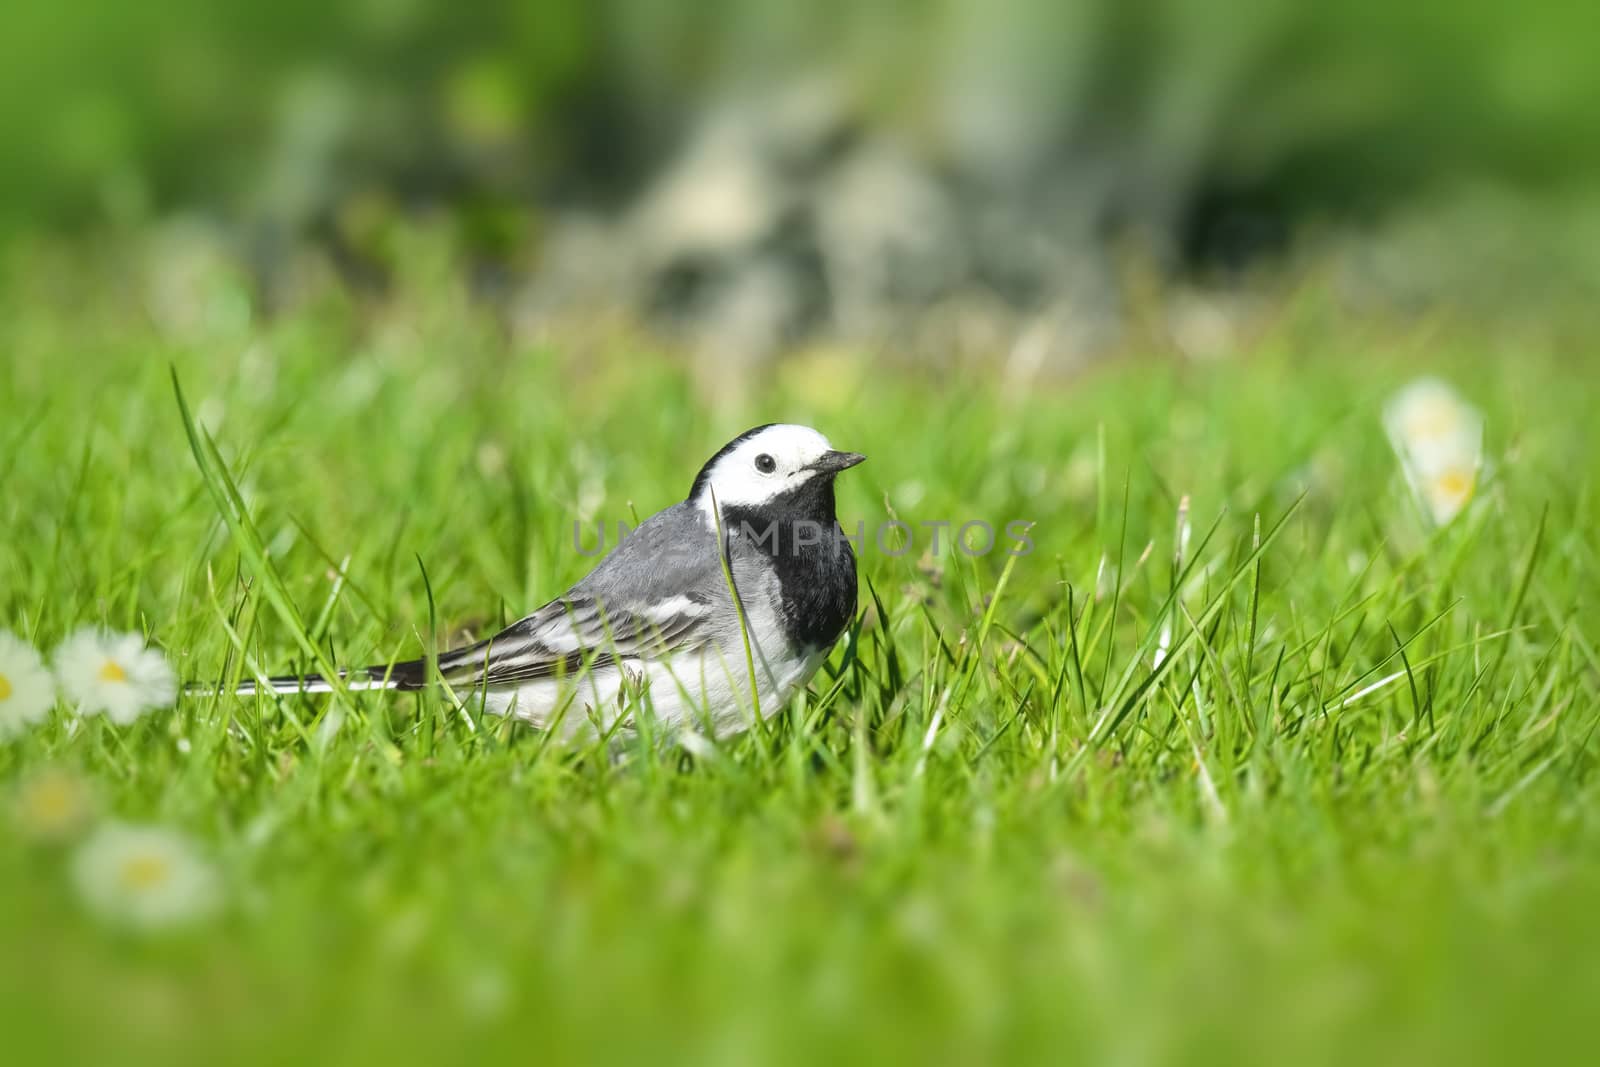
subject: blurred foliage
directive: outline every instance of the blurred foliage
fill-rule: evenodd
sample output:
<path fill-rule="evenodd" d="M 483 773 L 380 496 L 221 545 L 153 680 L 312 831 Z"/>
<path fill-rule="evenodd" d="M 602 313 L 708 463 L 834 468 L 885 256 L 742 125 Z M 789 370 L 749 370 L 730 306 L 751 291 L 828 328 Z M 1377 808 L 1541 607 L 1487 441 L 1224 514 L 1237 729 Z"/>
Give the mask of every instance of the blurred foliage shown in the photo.
<path fill-rule="evenodd" d="M 1197 0 L 1094 0 L 792 5 L 769 0 L 668 5 L 608 0 L 455 5 L 432 0 L 357 0 L 351 3 L 84 0 L 73 5 L 10 4 L 0 14 L 0 136 L 12 151 L 0 175 L 0 226 L 126 223 L 191 205 L 296 228 L 325 223 L 334 206 L 374 189 L 405 204 L 457 204 L 491 240 L 502 239 L 505 206 L 614 197 L 634 186 L 709 101 L 822 68 L 838 79 L 861 120 L 910 136 L 931 157 L 960 167 L 1069 166 L 1116 142 L 1111 164 L 1125 183 L 1171 186 L 1161 201 L 1245 198 L 1290 215 L 1375 206 L 1466 170 L 1537 186 L 1580 179 L 1600 162 L 1591 102 L 1600 98 L 1600 69 L 1592 61 L 1594 10 L 1581 4 L 1305 4 L 1284 0 L 1247 0 L 1222 7 Z"/>

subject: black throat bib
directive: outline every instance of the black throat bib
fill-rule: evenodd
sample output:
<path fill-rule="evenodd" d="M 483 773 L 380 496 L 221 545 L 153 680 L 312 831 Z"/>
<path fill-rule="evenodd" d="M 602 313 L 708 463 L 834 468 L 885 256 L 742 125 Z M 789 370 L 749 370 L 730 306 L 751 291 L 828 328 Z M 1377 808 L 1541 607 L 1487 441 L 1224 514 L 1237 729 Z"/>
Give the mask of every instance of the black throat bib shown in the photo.
<path fill-rule="evenodd" d="M 854 551 L 837 523 L 832 477 L 819 476 L 759 507 L 731 506 L 723 509 L 726 537 L 743 539 L 769 556 L 779 581 L 785 634 L 796 648 L 824 648 L 834 643 L 856 612 L 857 583 Z"/>

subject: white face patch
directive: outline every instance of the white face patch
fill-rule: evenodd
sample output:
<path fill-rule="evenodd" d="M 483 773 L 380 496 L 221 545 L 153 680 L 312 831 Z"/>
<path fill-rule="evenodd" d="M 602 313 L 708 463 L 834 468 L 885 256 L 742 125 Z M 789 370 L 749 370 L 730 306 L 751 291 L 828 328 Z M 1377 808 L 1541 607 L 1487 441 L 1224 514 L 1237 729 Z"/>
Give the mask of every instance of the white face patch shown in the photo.
<path fill-rule="evenodd" d="M 715 461 L 695 501 L 709 516 L 714 498 L 717 506 L 725 509 L 731 506 L 759 506 L 817 476 L 818 472 L 810 467 L 832 449 L 828 439 L 815 430 L 800 425 L 776 424 L 761 430 Z"/>

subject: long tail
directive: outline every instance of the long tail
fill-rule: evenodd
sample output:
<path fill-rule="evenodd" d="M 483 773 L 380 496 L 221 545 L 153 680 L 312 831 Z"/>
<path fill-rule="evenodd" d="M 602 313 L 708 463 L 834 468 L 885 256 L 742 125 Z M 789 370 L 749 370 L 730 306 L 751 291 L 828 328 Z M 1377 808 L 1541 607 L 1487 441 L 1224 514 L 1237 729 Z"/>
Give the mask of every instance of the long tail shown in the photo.
<path fill-rule="evenodd" d="M 340 671 L 338 676 L 346 690 L 351 692 L 390 691 L 418 691 L 430 685 L 431 675 L 427 659 L 410 660 Z M 335 687 L 326 677 L 318 674 L 300 676 L 279 676 L 267 678 L 264 684 L 253 679 L 240 682 L 236 689 L 226 690 L 215 686 L 191 685 L 185 688 L 186 695 L 230 695 L 247 696 L 265 692 L 281 694 L 312 694 L 333 692 Z M 469 685 L 484 669 L 483 659 L 493 643 L 491 639 L 440 654 L 436 665 L 441 677 Z"/>
<path fill-rule="evenodd" d="M 339 676 L 346 691 L 359 692 L 390 690 L 399 691 L 417 691 L 427 686 L 426 660 L 401 661 L 392 665 L 366 667 L 339 672 Z M 240 682 L 236 689 L 226 690 L 213 686 L 195 684 L 184 687 L 188 695 L 220 695 L 224 693 L 240 696 L 248 696 L 266 692 L 281 694 L 312 694 L 333 692 L 335 686 L 320 673 L 301 676 L 278 676 L 269 678 L 263 683 L 253 679 Z"/>

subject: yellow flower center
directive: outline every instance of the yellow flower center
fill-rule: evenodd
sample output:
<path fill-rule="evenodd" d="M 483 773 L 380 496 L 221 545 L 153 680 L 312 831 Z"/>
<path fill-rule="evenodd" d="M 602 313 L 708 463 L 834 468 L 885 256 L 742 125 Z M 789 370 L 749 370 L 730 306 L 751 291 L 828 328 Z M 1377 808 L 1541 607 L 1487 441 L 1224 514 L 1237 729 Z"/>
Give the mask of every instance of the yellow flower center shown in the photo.
<path fill-rule="evenodd" d="M 1459 470 L 1444 471 L 1436 480 L 1435 487 L 1441 495 L 1451 498 L 1461 498 L 1470 495 L 1473 487 L 1473 480 L 1470 473 Z"/>
<path fill-rule="evenodd" d="M 35 814 L 45 821 L 53 823 L 70 812 L 73 805 L 73 796 L 70 786 L 63 780 L 50 780 L 38 784 L 30 795 L 31 807 Z"/>
<path fill-rule="evenodd" d="M 120 664 L 113 660 L 107 659 L 98 673 L 98 678 L 103 682 L 122 683 L 127 682 L 127 676 Z"/>
<path fill-rule="evenodd" d="M 60 772 L 47 772 L 23 785 L 18 800 L 18 817 L 25 830 L 34 835 L 47 838 L 58 837 L 72 829 L 87 812 L 88 801 L 84 788 L 75 778 Z"/>
<path fill-rule="evenodd" d="M 135 891 L 148 889 L 161 885 L 170 879 L 170 867 L 163 857 L 151 855 L 130 857 L 119 869 L 119 882 L 123 887 Z"/>
<path fill-rule="evenodd" d="M 14 691 L 13 687 L 9 680 L 4 674 L 0 674 L 0 703 L 10 698 Z"/>

